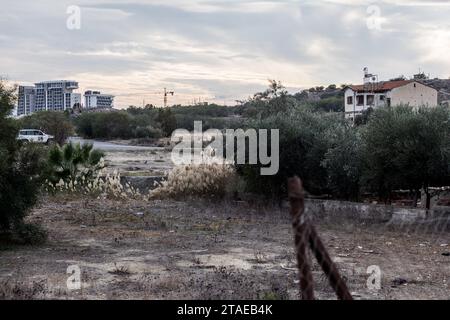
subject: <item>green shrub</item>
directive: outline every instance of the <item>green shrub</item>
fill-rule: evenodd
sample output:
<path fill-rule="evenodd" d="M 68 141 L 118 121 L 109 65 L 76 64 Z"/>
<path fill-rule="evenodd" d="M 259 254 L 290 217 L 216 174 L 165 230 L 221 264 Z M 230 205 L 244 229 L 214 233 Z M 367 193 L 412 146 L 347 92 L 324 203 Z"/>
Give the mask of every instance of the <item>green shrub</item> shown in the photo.
<path fill-rule="evenodd" d="M 134 137 L 138 139 L 147 138 L 153 139 L 157 139 L 162 137 L 165 135 L 164 134 L 161 129 L 150 126 L 140 127 L 139 125 L 134 131 Z"/>
<path fill-rule="evenodd" d="M 98 150 L 93 150 L 93 145 L 89 144 L 82 145 L 78 144 L 69 143 L 61 147 L 55 146 L 49 151 L 48 161 L 47 178 L 50 184 L 54 186 L 61 181 L 72 185 L 77 184 L 89 183 L 98 170 L 102 169 L 104 165 L 102 161 L 104 153 Z"/>
<path fill-rule="evenodd" d="M 159 109 L 158 112 L 157 121 L 160 125 L 163 132 L 166 137 L 171 135 L 173 131 L 177 129 L 177 120 L 175 116 L 172 112 L 170 108 L 165 108 L 167 109 Z"/>
<path fill-rule="evenodd" d="M 361 156 L 363 160 L 363 184 L 369 191 L 376 192 L 384 201 L 390 201 L 392 191 L 400 189 L 409 190 L 416 193 L 423 188 L 427 196 L 427 209 L 430 204 L 429 188 L 450 185 L 450 109 L 442 107 L 414 109 L 407 106 L 390 107 L 376 109 L 369 118 L 367 125 L 362 128 L 363 149 L 361 151 Z"/>
<path fill-rule="evenodd" d="M 349 200 L 358 200 L 360 192 L 362 169 L 361 157 L 362 143 L 361 136 L 358 128 L 354 127 L 348 122 L 343 122 L 342 125 L 338 126 L 332 135 L 329 136 L 329 147 L 321 164 L 326 169 L 327 175 L 327 187 L 334 198 Z"/>
<path fill-rule="evenodd" d="M 76 130 L 79 135 L 85 138 L 96 139 L 120 139 L 143 138 L 159 138 L 166 135 L 172 128 L 176 127 L 176 120 L 174 125 L 172 116 L 158 115 L 158 113 L 152 109 L 141 109 L 134 108 L 127 111 L 110 112 L 100 113 L 84 113 L 75 119 Z M 162 123 L 162 125 L 156 121 L 157 116 Z"/>
<path fill-rule="evenodd" d="M 0 186 L 0 230 L 6 231 L 11 230 L 21 225 L 25 216 L 36 202 L 42 182 L 41 177 L 42 163 L 41 158 L 42 154 L 42 150 L 35 146 L 27 146 L 20 148 L 16 140 L 18 129 L 15 121 L 8 117 L 13 107 L 15 98 L 14 93 L 14 89 L 7 88 L 5 84 L 0 81 Z"/>
<path fill-rule="evenodd" d="M 345 107 L 344 104 L 344 97 L 339 96 L 335 96 L 333 97 L 323 98 L 316 102 L 312 102 L 313 107 L 318 111 L 333 112 L 344 112 Z"/>
<path fill-rule="evenodd" d="M 84 113 L 75 119 L 76 130 L 79 135 L 86 138 L 109 139 L 121 138 L 122 139 L 128 139 L 133 137 L 132 116 L 123 110 L 118 112 L 85 113 Z"/>
<path fill-rule="evenodd" d="M 257 129 L 280 129 L 279 153 L 279 172 L 273 176 L 260 176 L 260 165 L 238 165 L 238 173 L 244 177 L 249 191 L 261 193 L 270 198 L 280 198 L 285 196 L 287 179 L 295 175 L 301 177 L 307 190 L 314 194 L 320 194 L 328 192 L 327 183 L 327 173 L 322 163 L 329 148 L 330 137 L 336 128 L 343 124 L 344 120 L 333 114 L 325 114 L 312 112 L 305 108 L 299 108 L 288 113 L 279 113 L 267 118 L 249 123 L 250 127 Z"/>
<path fill-rule="evenodd" d="M 70 143 L 61 148 L 57 146 L 53 147 L 49 153 L 48 161 L 46 190 L 51 193 L 60 192 L 99 197 L 100 196 L 104 198 L 109 197 L 126 199 L 141 197 L 139 190 L 134 188 L 128 184 L 122 185 L 120 175 L 116 170 L 112 175 L 106 172 L 103 158 L 104 153 L 93 149 L 92 145 L 88 144 L 80 145 Z"/>

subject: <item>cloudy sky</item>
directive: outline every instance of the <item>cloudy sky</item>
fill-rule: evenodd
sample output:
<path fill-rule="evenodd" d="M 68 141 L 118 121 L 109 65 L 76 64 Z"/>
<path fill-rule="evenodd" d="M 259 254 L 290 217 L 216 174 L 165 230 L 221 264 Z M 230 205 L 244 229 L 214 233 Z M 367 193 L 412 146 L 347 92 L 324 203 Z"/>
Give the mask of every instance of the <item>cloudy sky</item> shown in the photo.
<path fill-rule="evenodd" d="M 176 92 L 170 103 L 187 103 L 199 98 L 204 101 L 232 104 L 237 99 L 242 99 L 266 87 L 268 78 L 280 80 L 293 92 L 316 85 L 361 83 L 363 67 L 367 66 L 383 80 L 403 74 L 409 76 L 422 70 L 434 77 L 448 78 L 450 74 L 450 1 L 428 1 L 392 0 L 376 1 L 354 0 L 300 0 L 296 1 L 212 0 L 0 0 L 0 76 L 15 83 L 28 84 L 44 80 L 65 79 L 78 80 L 81 90 L 96 89 L 116 95 L 116 108 L 145 103 L 162 104 L 161 90 L 165 87 Z M 77 7 L 81 13 L 78 20 Z"/>

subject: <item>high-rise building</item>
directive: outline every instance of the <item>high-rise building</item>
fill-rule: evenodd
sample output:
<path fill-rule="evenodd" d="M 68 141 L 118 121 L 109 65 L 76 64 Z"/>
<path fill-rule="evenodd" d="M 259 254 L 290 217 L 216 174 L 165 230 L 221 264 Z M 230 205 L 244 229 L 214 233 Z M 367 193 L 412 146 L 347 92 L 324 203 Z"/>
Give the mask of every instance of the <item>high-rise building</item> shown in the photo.
<path fill-rule="evenodd" d="M 34 112 L 35 92 L 35 87 L 31 86 L 19 86 L 18 99 L 17 111 L 17 115 L 28 115 Z"/>
<path fill-rule="evenodd" d="M 84 95 L 85 99 L 85 103 L 84 107 L 87 109 L 100 108 L 112 108 L 113 104 L 114 96 L 112 95 L 105 94 L 101 94 L 100 91 L 96 91 L 88 90 L 90 91 L 86 91 Z"/>
<path fill-rule="evenodd" d="M 72 91 L 78 88 L 78 83 L 74 81 L 60 80 L 62 81 L 48 81 L 44 82 L 36 83 L 36 90 L 35 111 L 41 111 L 45 110 L 50 111 L 62 111 L 73 107 L 72 103 L 73 99 L 73 95 L 77 95 Z"/>
<path fill-rule="evenodd" d="M 35 87 L 29 86 L 19 86 L 18 116 L 30 114 L 37 111 L 63 111 L 73 107 L 76 104 L 81 104 L 81 94 L 72 92 L 76 89 L 78 89 L 78 82 L 74 81 L 61 80 L 57 81 L 48 81 L 36 83 Z"/>

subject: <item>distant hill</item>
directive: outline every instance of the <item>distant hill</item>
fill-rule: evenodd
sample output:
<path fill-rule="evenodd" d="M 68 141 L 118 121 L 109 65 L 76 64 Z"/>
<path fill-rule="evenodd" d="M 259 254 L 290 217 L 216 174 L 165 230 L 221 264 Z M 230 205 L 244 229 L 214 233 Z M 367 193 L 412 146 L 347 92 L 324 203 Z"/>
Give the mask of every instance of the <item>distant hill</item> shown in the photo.
<path fill-rule="evenodd" d="M 422 82 L 434 88 L 439 91 L 438 98 L 438 103 L 440 104 L 445 101 L 449 101 L 450 99 L 450 79 L 427 79 L 425 80 L 420 80 L 420 82 Z"/>

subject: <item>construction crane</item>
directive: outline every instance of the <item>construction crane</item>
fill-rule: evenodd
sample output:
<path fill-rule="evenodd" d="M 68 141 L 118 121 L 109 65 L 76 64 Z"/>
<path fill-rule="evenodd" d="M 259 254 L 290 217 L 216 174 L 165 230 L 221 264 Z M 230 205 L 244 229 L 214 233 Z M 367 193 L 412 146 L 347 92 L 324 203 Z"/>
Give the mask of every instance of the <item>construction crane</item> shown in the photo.
<path fill-rule="evenodd" d="M 169 95 L 174 96 L 174 91 L 167 91 L 167 87 L 166 89 L 165 87 L 163 92 L 153 92 L 148 94 L 157 95 L 163 95 L 164 107 L 167 107 L 168 99 L 168 97 Z M 145 106 L 145 99 L 143 102 L 143 106 Z"/>
<path fill-rule="evenodd" d="M 174 91 L 167 91 L 166 87 L 165 89 L 164 87 L 164 108 L 166 108 L 167 107 L 168 95 L 170 95 L 174 96 Z"/>
<path fill-rule="evenodd" d="M 156 92 L 146 93 L 149 95 L 163 95 L 163 106 L 167 108 L 168 102 L 168 96 L 174 96 L 175 92 L 173 91 L 168 91 L 167 88 L 163 88 L 165 89 L 161 92 Z M 187 96 L 194 96 L 198 95 L 199 97 L 189 101 L 189 103 L 192 103 L 192 105 L 201 105 L 203 101 L 203 103 L 207 103 L 207 97 L 201 97 L 202 93 L 192 93 L 188 94 L 184 94 Z M 145 107 L 146 103 L 145 99 L 143 99 L 143 107 Z M 179 94 L 176 96 L 180 96 Z"/>

